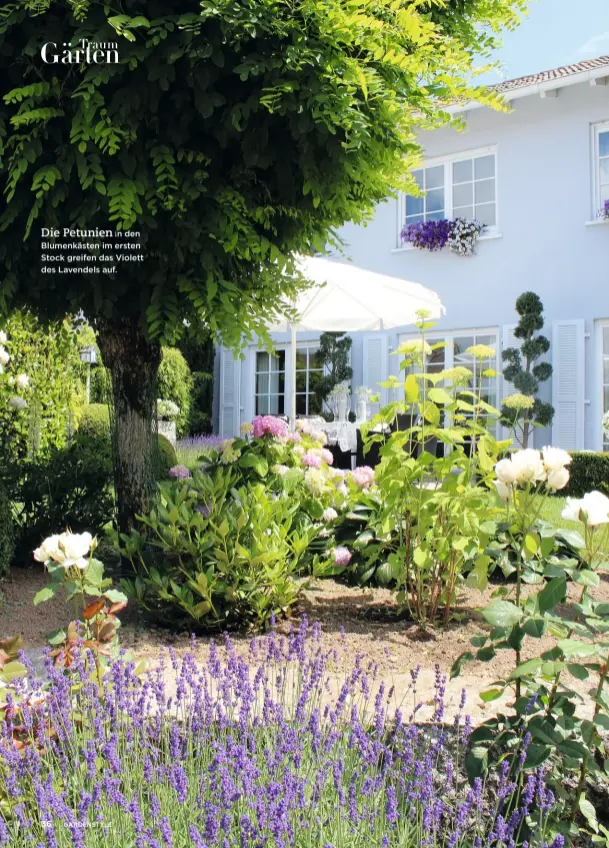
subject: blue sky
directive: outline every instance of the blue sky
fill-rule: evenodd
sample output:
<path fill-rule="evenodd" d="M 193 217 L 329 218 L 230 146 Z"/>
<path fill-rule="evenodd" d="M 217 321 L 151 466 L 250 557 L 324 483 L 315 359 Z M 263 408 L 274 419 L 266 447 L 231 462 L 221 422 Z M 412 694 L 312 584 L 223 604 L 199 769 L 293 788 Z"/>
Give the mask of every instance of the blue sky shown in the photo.
<path fill-rule="evenodd" d="M 609 0 L 532 0 L 529 7 L 529 13 L 517 30 L 503 35 L 503 46 L 495 57 L 503 64 L 499 73 L 495 72 L 479 80 L 485 82 L 496 82 L 502 79 L 509 79 L 604 55 L 609 55 Z"/>

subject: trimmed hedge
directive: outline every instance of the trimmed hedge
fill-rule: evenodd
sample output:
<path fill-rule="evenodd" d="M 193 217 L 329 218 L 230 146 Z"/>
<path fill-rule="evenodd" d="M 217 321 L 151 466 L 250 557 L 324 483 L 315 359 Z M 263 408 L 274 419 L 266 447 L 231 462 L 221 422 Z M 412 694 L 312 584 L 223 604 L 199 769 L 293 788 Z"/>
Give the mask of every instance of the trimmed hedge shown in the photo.
<path fill-rule="evenodd" d="M 556 493 L 561 496 L 582 497 L 585 493 L 596 490 L 609 495 L 609 453 L 597 452 L 571 452 L 572 461 L 568 467 L 570 475 L 570 479 L 566 488 Z"/>
<path fill-rule="evenodd" d="M 157 398 L 174 401 L 181 411 L 176 419 L 177 433 L 181 438 L 187 431 L 190 412 L 193 378 L 188 364 L 181 351 L 176 348 L 162 347 L 162 357 L 158 372 L 158 377 Z"/>
<path fill-rule="evenodd" d="M 110 425 L 109 410 L 107 404 L 96 403 L 90 404 L 82 408 L 78 428 L 78 433 L 82 435 L 94 437 L 110 437 Z"/>
<path fill-rule="evenodd" d="M 178 464 L 176 452 L 170 441 L 163 434 L 158 434 L 159 462 L 159 475 L 160 479 L 164 479 L 168 477 L 168 473 L 170 468 Z"/>
<path fill-rule="evenodd" d="M 11 505 L 8 495 L 4 487 L 0 482 L 0 577 L 6 576 L 12 563 L 15 548 L 14 529 Z"/>

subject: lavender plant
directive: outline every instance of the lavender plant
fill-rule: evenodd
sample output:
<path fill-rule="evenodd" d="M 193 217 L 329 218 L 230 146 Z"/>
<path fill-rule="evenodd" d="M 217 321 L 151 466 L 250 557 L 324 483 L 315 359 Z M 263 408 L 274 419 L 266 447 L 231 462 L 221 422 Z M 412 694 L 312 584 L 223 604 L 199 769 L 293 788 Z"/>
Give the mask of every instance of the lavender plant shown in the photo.
<path fill-rule="evenodd" d="M 171 648 L 159 667 L 140 680 L 131 663 L 116 659 L 102 681 L 102 696 L 86 674 L 84 655 L 76 658 L 70 678 L 47 660 L 48 690 L 36 698 L 36 682 L 23 681 L 0 727 L 0 846 L 27 848 L 34 846 L 101 848 L 108 845 L 159 848 L 234 848 L 238 846 L 354 848 L 374 847 L 503 848 L 514 846 L 546 848 L 552 838 L 547 825 L 554 801 L 542 768 L 523 772 L 526 739 L 509 766 L 504 765 L 485 784 L 479 778 L 469 787 L 460 768 L 471 730 L 470 720 L 462 716 L 464 696 L 452 726 L 445 723 L 445 680 L 437 670 L 433 720 L 424 726 L 413 723 L 419 708 L 416 687 L 418 670 L 411 672 L 412 714 L 408 717 L 390 689 L 378 679 L 377 668 L 359 658 L 336 688 L 340 649 L 323 650 L 318 626 L 307 639 L 307 622 L 284 638 L 275 633 L 252 641 L 247 656 L 240 656 L 227 637 L 222 652 L 212 646 L 207 664 L 198 666 L 190 652 L 180 662 Z M 13 734 L 16 725 L 26 730 L 27 746 L 16 748 Z M 558 836 L 550 845 L 559 848 L 565 843 Z"/>

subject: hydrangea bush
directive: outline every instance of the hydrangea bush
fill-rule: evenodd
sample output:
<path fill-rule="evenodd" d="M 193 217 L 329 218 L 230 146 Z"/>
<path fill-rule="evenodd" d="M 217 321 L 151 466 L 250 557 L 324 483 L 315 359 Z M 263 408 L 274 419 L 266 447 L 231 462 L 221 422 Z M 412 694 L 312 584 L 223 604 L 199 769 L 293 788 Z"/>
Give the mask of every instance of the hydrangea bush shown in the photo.
<path fill-rule="evenodd" d="M 411 672 L 412 713 L 408 716 L 395 702 L 393 691 L 380 681 L 375 666 L 359 659 L 344 678 L 336 678 L 341 649 L 323 650 L 317 626 L 308 640 L 306 621 L 297 632 L 252 640 L 247 657 L 239 655 L 227 637 L 221 651 L 212 646 L 208 662 L 200 667 L 189 652 L 181 661 L 170 649 L 158 669 L 139 678 L 132 663 L 114 660 L 98 687 L 88 671 L 85 648 L 75 653 L 70 677 L 58 670 L 47 657 L 48 686 L 43 691 L 39 681 L 16 682 L 14 699 L 0 727 L 0 768 L 5 776 L 4 799 L 0 807 L 0 845 L 14 848 L 116 845 L 161 848 L 235 848 L 239 846 L 357 848 L 365 846 L 459 848 L 563 848 L 563 837 L 552 838 L 548 825 L 554 802 L 542 768 L 523 771 L 528 741 L 524 739 L 486 784 L 478 778 L 471 787 L 464 779 L 462 766 L 472 728 L 463 713 L 464 695 L 453 724 L 445 724 L 445 680 L 437 668 L 433 720 L 421 726 L 414 723 L 418 711 L 417 670 Z M 21 729 L 20 747 L 15 744 L 15 729 Z M 176 686 L 166 684 L 170 672 Z"/>

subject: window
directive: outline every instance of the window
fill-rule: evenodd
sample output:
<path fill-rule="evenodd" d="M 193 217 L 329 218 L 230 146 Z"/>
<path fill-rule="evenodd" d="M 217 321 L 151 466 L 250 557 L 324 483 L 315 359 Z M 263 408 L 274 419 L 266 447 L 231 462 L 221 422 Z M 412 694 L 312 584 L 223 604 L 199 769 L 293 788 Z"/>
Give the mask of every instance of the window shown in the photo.
<path fill-rule="evenodd" d="M 321 414 L 322 404 L 315 392 L 323 376 L 324 364 L 316 347 L 298 347 L 296 353 L 296 414 L 307 416 Z"/>
<path fill-rule="evenodd" d="M 609 324 L 602 326 L 602 373 L 603 413 L 609 412 Z M 609 451 L 609 439 L 603 431 L 603 442 L 602 451 Z"/>
<path fill-rule="evenodd" d="M 273 355 L 267 352 L 257 351 L 256 356 L 255 395 L 255 415 L 283 415 L 285 407 L 285 349 Z"/>
<path fill-rule="evenodd" d="M 399 228 L 401 233 L 403 226 L 421 221 L 460 217 L 479 220 L 488 227 L 495 227 L 497 223 L 497 178 L 496 152 L 491 149 L 478 151 L 434 161 L 412 172 L 418 186 L 425 194 L 421 197 L 401 195 Z"/>
<path fill-rule="evenodd" d="M 498 376 L 484 376 L 484 372 L 488 370 L 499 371 L 499 363 L 500 359 L 498 335 L 497 330 L 472 330 L 456 331 L 446 334 L 431 334 L 425 337 L 429 344 L 433 345 L 443 341 L 445 345 L 434 350 L 428 358 L 426 365 L 427 370 L 432 373 L 437 373 L 445 369 L 460 365 L 469 368 L 473 373 L 473 379 L 468 388 L 476 394 L 480 393 L 481 399 L 496 409 L 500 405 Z M 497 352 L 494 358 L 480 361 L 473 358 L 466 350 L 475 345 L 487 345 Z M 414 336 L 402 336 L 399 342 L 403 341 Z M 466 398 L 470 403 L 472 398 Z"/>
<path fill-rule="evenodd" d="M 609 122 L 595 126 L 594 148 L 595 174 L 595 202 L 594 219 L 597 216 L 598 210 L 602 209 L 606 200 L 609 200 Z"/>

